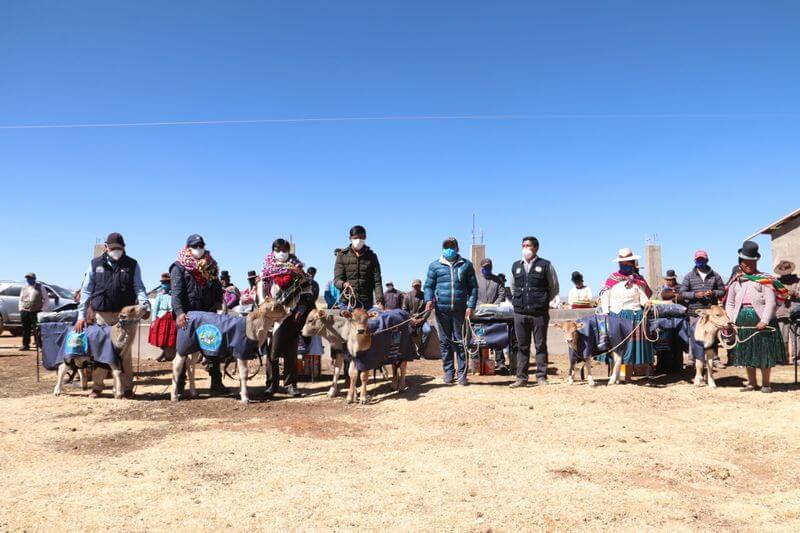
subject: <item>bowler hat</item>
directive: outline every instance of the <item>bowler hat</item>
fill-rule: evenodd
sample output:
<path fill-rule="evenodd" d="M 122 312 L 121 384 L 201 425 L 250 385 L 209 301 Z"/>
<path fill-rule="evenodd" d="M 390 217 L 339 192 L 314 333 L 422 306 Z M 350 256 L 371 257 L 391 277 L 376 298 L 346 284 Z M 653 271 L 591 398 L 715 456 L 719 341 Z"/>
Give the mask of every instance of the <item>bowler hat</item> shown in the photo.
<path fill-rule="evenodd" d="M 257 276 L 256 271 L 252 270 L 247 272 L 247 279 L 253 279 L 257 278 Z"/>
<path fill-rule="evenodd" d="M 574 271 L 571 275 L 571 281 L 576 282 L 584 279 L 582 273 L 578 271 Z"/>
<path fill-rule="evenodd" d="M 757 243 L 753 241 L 745 241 L 742 246 L 738 251 L 738 255 L 739 259 L 755 261 L 761 258 L 761 254 L 759 252 L 759 247 Z"/>
<path fill-rule="evenodd" d="M 667 274 L 662 277 L 666 280 L 676 280 L 677 278 L 675 270 L 671 269 L 668 269 L 666 273 Z"/>

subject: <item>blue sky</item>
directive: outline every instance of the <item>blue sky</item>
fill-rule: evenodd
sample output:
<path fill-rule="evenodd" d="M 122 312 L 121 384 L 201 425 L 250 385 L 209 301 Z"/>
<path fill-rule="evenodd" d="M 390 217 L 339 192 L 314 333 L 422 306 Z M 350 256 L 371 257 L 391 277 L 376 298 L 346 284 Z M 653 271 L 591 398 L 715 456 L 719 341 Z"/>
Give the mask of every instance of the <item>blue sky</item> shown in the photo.
<path fill-rule="evenodd" d="M 541 255 L 552 260 L 566 285 L 572 270 L 582 270 L 594 288 L 609 274 L 617 249 L 628 245 L 641 252 L 646 236 L 657 233 L 664 248 L 664 268 L 689 269 L 695 248 L 708 248 L 714 266 L 728 272 L 743 237 L 798 207 L 800 108 L 800 4 L 788 0 L 756 2 L 401 2 L 5 2 L 0 19 L 0 177 L 2 186 L 0 278 L 18 279 L 32 269 L 43 279 L 70 287 L 78 286 L 96 240 L 115 230 L 125 234 L 129 254 L 140 260 L 148 286 L 154 286 L 190 233 L 201 232 L 221 265 L 241 284 L 248 269 L 259 267 L 274 237 L 293 235 L 301 259 L 318 267 L 320 282 L 331 278 L 334 248 L 346 244 L 349 226 L 363 224 L 389 278 L 404 288 L 439 254 L 442 237 L 455 234 L 467 251 L 474 213 L 499 272 L 519 257 L 521 236 L 532 233 L 542 241 Z M 99 128 L 20 129 L 1 126 L 302 118 L 441 116 L 528 115 L 523 119 L 338 121 Z"/>

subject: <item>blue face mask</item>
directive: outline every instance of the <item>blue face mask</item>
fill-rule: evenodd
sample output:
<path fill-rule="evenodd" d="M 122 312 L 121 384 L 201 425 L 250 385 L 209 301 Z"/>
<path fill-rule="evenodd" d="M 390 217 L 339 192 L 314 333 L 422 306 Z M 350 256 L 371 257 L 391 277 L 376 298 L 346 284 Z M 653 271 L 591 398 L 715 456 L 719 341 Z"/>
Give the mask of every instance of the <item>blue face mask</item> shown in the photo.
<path fill-rule="evenodd" d="M 29 279 L 26 279 L 27 284 L 31 286 L 35 285 L 36 281 L 37 280 L 33 279 L 27 278 Z"/>
<path fill-rule="evenodd" d="M 619 271 L 624 275 L 629 275 L 633 274 L 633 266 L 631 265 L 620 265 Z"/>
<path fill-rule="evenodd" d="M 446 248 L 442 250 L 442 254 L 446 260 L 450 261 L 456 258 L 458 254 L 458 253 L 455 249 L 451 248 Z"/>
<path fill-rule="evenodd" d="M 492 272 L 491 268 L 489 268 L 483 267 L 482 269 L 481 267 L 481 272 L 484 277 L 487 278 L 491 275 Z"/>
<path fill-rule="evenodd" d="M 702 270 L 706 268 L 708 264 L 706 260 L 699 259 L 695 261 L 695 267 Z"/>

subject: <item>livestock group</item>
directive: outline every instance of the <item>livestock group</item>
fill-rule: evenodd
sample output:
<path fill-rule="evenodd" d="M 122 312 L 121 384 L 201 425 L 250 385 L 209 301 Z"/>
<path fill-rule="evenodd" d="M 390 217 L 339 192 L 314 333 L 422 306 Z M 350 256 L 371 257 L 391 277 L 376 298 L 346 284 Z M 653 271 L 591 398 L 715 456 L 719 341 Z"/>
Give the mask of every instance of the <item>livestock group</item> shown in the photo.
<path fill-rule="evenodd" d="M 384 289 L 378 256 L 366 243 L 367 231 L 362 225 L 350 228 L 348 247 L 335 250 L 334 278 L 324 288 L 325 305 L 318 305 L 320 289 L 314 278 L 317 269 L 305 267 L 285 239 L 275 239 L 260 271 L 248 272 L 249 287 L 240 291 L 220 269 L 201 235 L 191 235 L 161 279 L 161 286 L 151 306 L 137 261 L 125 253 L 125 240 L 119 232 L 107 235 L 102 254 L 92 260 L 80 287 L 76 311 L 55 320 L 43 313 L 39 327 L 45 367 L 59 370 L 54 393 L 60 395 L 67 370 L 71 368 L 87 389 L 86 370 L 91 369 L 93 382 L 89 397 L 100 397 L 109 368 L 114 377 L 114 397 L 135 397 L 131 340 L 140 320 L 152 317 L 149 342 L 162 349 L 161 361 L 172 361 L 171 399 L 176 402 L 185 394 L 196 397 L 195 365 L 203 360 L 210 376 L 210 394 L 225 394 L 223 366 L 234 360 L 241 402 L 248 402 L 249 361 L 265 357 L 266 399 L 280 393 L 301 397 L 297 373 L 298 347 L 321 338 L 329 344 L 334 373 L 329 395 L 336 397 L 346 362 L 349 381 L 347 401 L 366 403 L 369 374 L 391 364 L 393 389 L 403 393 L 408 362 L 423 353 L 435 322 L 444 383 L 467 386 L 471 359 L 485 346 L 494 351 L 493 371 L 516 374 L 511 387 L 519 390 L 529 385 L 530 360 L 533 347 L 536 386 L 548 384 L 548 328 L 558 326 L 571 353 L 568 381 L 572 385 L 577 364 L 582 362 L 588 383 L 593 386 L 592 360 L 605 361 L 609 366 L 609 386 L 639 374 L 647 385 L 658 358 L 669 357 L 654 348 L 667 333 L 678 339 L 680 366 L 686 350 L 695 364 L 695 384 L 716 386 L 713 375 L 718 347 L 724 347 L 730 365 L 746 368 L 747 382 L 741 390 L 771 392 L 770 368 L 788 361 L 786 340 L 794 358 L 797 316 L 798 286 L 793 264 L 783 265 L 778 277 L 760 271 L 758 244 L 747 240 L 736 253 L 736 265 L 727 283 L 709 265 L 708 253 L 697 251 L 693 270 L 678 284 L 673 271 L 667 271 L 665 286 L 656 295 L 639 272 L 638 257 L 629 247 L 619 250 L 611 273 L 595 301 L 580 272 L 573 272 L 569 303 L 573 309 L 591 309 L 582 318 L 552 322 L 549 315 L 559 298 L 559 282 L 555 266 L 539 255 L 539 240 L 529 235 L 521 239 L 520 258 L 511 265 L 509 280 L 493 272 L 492 260 L 481 260 L 480 272 L 460 252 L 458 241 L 451 236 L 443 240 L 440 256 L 429 264 L 425 281 L 414 279 L 410 293 L 399 293 L 390 281 Z M 19 303 L 30 313 L 41 311 L 42 296 L 34 275 L 30 273 Z M 499 342 L 491 343 L 483 329 L 502 324 Z M 791 327 L 782 332 L 777 320 L 782 309 Z"/>

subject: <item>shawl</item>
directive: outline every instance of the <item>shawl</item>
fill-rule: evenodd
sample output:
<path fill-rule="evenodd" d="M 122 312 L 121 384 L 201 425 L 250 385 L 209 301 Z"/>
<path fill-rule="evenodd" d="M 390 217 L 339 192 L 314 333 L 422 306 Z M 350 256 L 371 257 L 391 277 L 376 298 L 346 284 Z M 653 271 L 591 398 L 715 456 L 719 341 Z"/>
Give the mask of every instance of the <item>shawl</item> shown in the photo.
<path fill-rule="evenodd" d="M 208 250 L 199 261 L 192 256 L 190 247 L 184 247 L 178 254 L 177 262 L 187 271 L 191 273 L 199 285 L 204 285 L 208 282 L 217 278 L 219 272 L 217 263 Z"/>
<path fill-rule="evenodd" d="M 652 291 L 644 278 L 637 274 L 626 275 L 619 272 L 615 272 L 610 275 L 606 281 L 602 291 L 605 291 L 610 289 L 620 282 L 625 282 L 627 287 L 630 288 L 632 284 L 635 284 L 642 288 L 648 298 L 652 295 Z"/>
<path fill-rule="evenodd" d="M 266 285 L 267 293 L 273 284 L 277 284 L 280 289 L 284 290 L 289 287 L 292 283 L 299 280 L 302 276 L 295 271 L 293 267 L 298 266 L 302 266 L 302 264 L 295 256 L 290 254 L 289 259 L 285 262 L 280 262 L 276 260 L 273 252 L 269 252 L 265 258 L 261 276 L 261 278 Z"/>
<path fill-rule="evenodd" d="M 771 288 L 775 293 L 778 303 L 784 302 L 789 296 L 789 291 L 779 279 L 768 274 L 760 273 L 755 275 L 741 274 L 739 279 L 745 279 Z"/>

